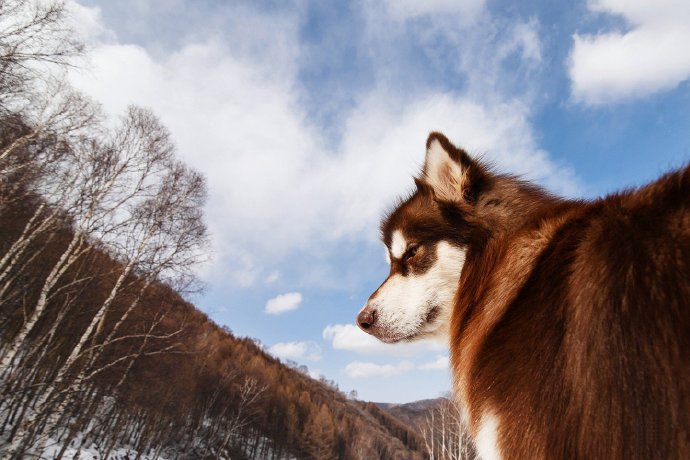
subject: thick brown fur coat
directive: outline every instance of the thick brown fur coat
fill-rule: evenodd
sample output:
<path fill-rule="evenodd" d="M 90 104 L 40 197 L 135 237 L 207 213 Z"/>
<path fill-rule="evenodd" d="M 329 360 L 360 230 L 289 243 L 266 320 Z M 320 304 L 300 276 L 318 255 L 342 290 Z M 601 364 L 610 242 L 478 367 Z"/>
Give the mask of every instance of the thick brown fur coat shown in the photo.
<path fill-rule="evenodd" d="M 445 223 L 454 229 L 454 238 L 466 246 L 467 253 L 454 306 L 450 330 L 451 361 L 456 394 L 466 408 L 469 425 L 475 434 L 488 414 L 496 421 L 495 441 L 502 459 L 690 459 L 690 166 L 668 174 L 648 185 L 589 202 L 558 199 L 513 177 L 494 174 L 438 133 L 432 133 L 426 146 L 438 141 L 453 162 L 462 165 L 463 177 L 451 179 L 450 187 L 462 188 L 456 196 L 422 176 L 416 193 L 405 205 L 432 197 Z"/>

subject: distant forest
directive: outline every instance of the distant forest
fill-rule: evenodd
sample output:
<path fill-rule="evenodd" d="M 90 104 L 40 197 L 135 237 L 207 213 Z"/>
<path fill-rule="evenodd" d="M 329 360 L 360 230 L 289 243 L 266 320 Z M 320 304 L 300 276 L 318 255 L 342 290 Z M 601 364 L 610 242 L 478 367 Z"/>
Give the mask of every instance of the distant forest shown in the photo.
<path fill-rule="evenodd" d="M 203 211 L 206 195 L 204 177 L 178 160 L 168 131 L 150 110 L 132 106 L 114 123 L 106 118 L 97 103 L 72 88 L 65 76 L 85 50 L 69 26 L 64 5 L 58 1 L 0 0 L 0 454 L 3 459 L 44 458 L 247 458 L 382 459 L 465 458 L 467 448 L 458 429 L 456 408 L 444 399 L 413 419 L 379 406 L 344 396 L 333 382 L 312 380 L 300 367 L 280 363 L 252 339 L 235 337 L 228 328 L 216 325 L 184 298 L 199 287 L 193 269 L 204 260 L 208 243 Z"/>

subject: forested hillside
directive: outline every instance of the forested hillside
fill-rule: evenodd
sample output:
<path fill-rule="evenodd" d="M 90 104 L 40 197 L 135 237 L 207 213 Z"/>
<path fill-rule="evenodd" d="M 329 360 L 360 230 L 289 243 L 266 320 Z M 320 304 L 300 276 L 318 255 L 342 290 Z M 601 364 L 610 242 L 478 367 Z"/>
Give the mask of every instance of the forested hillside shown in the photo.
<path fill-rule="evenodd" d="M 349 400 L 327 381 L 316 381 L 265 353 L 252 339 L 235 337 L 226 329 L 216 325 L 166 285 L 152 282 L 140 295 L 142 281 L 132 276 L 111 303 L 99 334 L 94 332 L 78 359 L 66 370 L 67 360 L 111 290 L 124 266 L 99 249 L 92 248 L 62 276 L 42 317 L 23 345 L 20 358 L 3 376 L 2 437 L 8 442 L 21 435 L 28 450 L 40 448 L 41 436 L 47 436 L 44 445 L 56 443 L 62 448 L 75 447 L 74 438 L 80 432 L 79 442 L 98 445 L 103 459 L 115 446 L 129 446 L 135 452 L 154 452 L 170 459 L 190 455 L 199 457 L 272 458 L 423 458 L 424 442 L 420 435 L 373 404 Z M 20 271 L 9 276 L 16 280 L 1 305 L 3 353 L 25 320 L 26 312 L 21 306 L 35 303 L 45 276 L 73 236 L 69 228 L 35 238 Z M 0 242 L 4 251 L 15 241 L 38 208 L 24 201 L 22 205 L 4 209 L 0 227 Z M 57 386 L 51 399 L 37 406 L 49 386 Z"/>

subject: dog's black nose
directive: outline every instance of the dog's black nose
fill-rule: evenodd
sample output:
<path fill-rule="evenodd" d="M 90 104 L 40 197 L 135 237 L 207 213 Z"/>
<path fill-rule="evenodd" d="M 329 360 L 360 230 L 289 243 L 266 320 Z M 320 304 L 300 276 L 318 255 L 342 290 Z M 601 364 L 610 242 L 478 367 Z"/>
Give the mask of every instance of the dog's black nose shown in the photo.
<path fill-rule="evenodd" d="M 374 324 L 376 320 L 376 310 L 367 305 L 357 316 L 357 323 L 360 328 L 364 331 L 370 333 L 370 329 Z"/>

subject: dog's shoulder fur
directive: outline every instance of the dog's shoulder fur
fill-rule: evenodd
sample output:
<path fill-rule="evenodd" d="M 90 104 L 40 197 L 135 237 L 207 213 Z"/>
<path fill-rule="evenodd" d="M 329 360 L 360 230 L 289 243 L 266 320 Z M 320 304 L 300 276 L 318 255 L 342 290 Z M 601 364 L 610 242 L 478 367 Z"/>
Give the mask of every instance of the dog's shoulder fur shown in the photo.
<path fill-rule="evenodd" d="M 690 458 L 690 238 L 690 168 L 684 168 L 642 188 L 617 194 L 588 203 L 555 199 L 531 190 L 526 194 L 513 182 L 512 200 L 521 203 L 519 223 L 504 227 L 487 225 L 484 245 L 468 248 L 451 324 L 451 355 L 457 394 L 466 405 L 475 434 L 479 434 L 487 413 L 495 420 L 497 449 L 503 458 Z M 490 186 L 485 189 L 485 200 L 492 200 L 496 190 Z M 483 222 L 479 209 L 474 207 L 474 218 Z"/>

